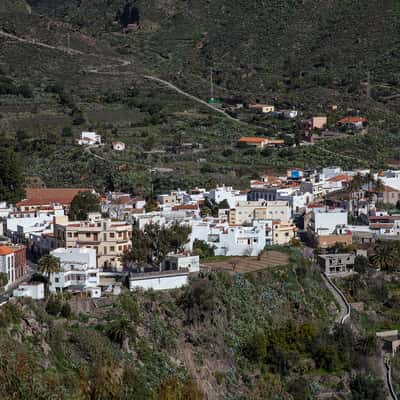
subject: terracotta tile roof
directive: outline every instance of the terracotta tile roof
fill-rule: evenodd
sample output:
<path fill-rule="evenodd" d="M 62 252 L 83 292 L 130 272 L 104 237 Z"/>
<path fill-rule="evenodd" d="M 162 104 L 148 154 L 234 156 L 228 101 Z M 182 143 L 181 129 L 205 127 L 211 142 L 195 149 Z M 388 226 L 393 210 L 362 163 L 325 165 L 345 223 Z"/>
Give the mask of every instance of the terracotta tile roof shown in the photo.
<path fill-rule="evenodd" d="M 0 256 L 4 256 L 7 255 L 14 253 L 13 249 L 8 246 L 0 246 Z"/>
<path fill-rule="evenodd" d="M 372 223 L 371 225 L 370 223 L 370 228 L 373 229 L 389 228 L 389 229 L 393 227 L 393 223 Z"/>
<path fill-rule="evenodd" d="M 395 220 L 395 218 L 387 215 L 388 216 L 371 216 L 369 217 L 369 221 L 391 221 Z"/>
<path fill-rule="evenodd" d="M 364 123 L 368 120 L 366 118 L 360 117 L 347 117 L 343 118 L 338 121 L 337 120 L 337 124 L 353 124 L 360 123 L 360 122 Z"/>
<path fill-rule="evenodd" d="M 352 177 L 346 174 L 342 174 L 335 176 L 326 180 L 329 182 L 339 182 L 343 181 L 348 182 L 352 180 Z"/>
<path fill-rule="evenodd" d="M 180 205 L 172 207 L 173 212 L 174 211 L 183 210 L 198 210 L 198 205 L 196 204 L 194 205 L 189 204 L 185 205 Z"/>
<path fill-rule="evenodd" d="M 44 189 L 26 189 L 26 199 L 22 200 L 21 202 L 17 203 L 17 207 L 26 206 L 38 206 L 43 205 L 54 204 L 69 205 L 73 199 L 78 193 L 87 191 L 91 191 L 94 189 L 84 188 L 53 188 L 49 189 L 48 188 Z"/>
<path fill-rule="evenodd" d="M 246 143 L 263 143 L 267 141 L 267 139 L 266 138 L 256 137 L 241 137 L 239 140 L 239 142 Z"/>

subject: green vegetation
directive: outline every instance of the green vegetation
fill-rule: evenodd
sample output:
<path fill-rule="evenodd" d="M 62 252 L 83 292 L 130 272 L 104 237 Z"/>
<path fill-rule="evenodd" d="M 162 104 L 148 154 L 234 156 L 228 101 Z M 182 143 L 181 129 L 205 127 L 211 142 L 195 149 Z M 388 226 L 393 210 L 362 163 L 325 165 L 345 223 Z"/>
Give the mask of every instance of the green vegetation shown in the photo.
<path fill-rule="evenodd" d="M 50 280 L 50 275 L 53 273 L 60 272 L 61 268 L 59 259 L 51 255 L 46 255 L 42 257 L 41 257 L 38 264 L 38 272 L 43 275 L 46 279 L 45 281 L 46 293 L 48 296 L 49 292 L 49 287 L 48 287 Z"/>
<path fill-rule="evenodd" d="M 48 186 L 93 186 L 99 189 L 124 190 L 147 195 L 178 187 L 209 186 L 222 182 L 245 188 L 249 179 L 272 171 L 282 172 L 288 167 L 314 168 L 334 164 L 349 168 L 373 166 L 379 168 L 397 160 L 399 148 L 399 81 L 396 70 L 399 46 L 395 39 L 400 23 L 400 11 L 397 2 L 358 1 L 332 2 L 324 8 L 315 0 L 304 3 L 264 1 L 262 5 L 242 0 L 234 3 L 221 0 L 210 3 L 201 0 L 190 10 L 184 2 L 94 0 L 88 4 L 75 1 L 30 0 L 31 14 L 23 1 L 9 2 L 0 9 L 0 28 L 9 34 L 34 40 L 36 45 L 0 37 L 5 44 L 0 50 L 0 130 L 2 137 L 24 162 L 21 166 L 28 176 L 40 176 Z M 209 71 L 213 65 L 216 97 L 273 103 L 278 108 L 296 107 L 305 116 L 327 114 L 330 127 L 342 116 L 360 114 L 369 118 L 368 131 L 363 134 L 339 133 L 336 139 L 322 140 L 313 145 L 261 150 L 236 148 L 237 139 L 244 134 L 283 138 L 287 144 L 297 143 L 302 136 L 297 122 L 241 111 L 233 112 L 249 125 L 235 123 L 162 85 L 142 77 L 148 75 L 164 78 L 202 99 L 209 99 Z M 101 134 L 105 145 L 87 150 L 75 144 L 80 132 L 90 128 Z M 114 139 L 127 143 L 126 152 L 114 152 L 110 146 Z M 369 70 L 371 78 L 371 97 L 367 98 L 365 81 Z M 192 143 L 193 150 L 180 152 L 179 146 L 183 143 Z M 139 25 L 122 34 L 130 22 Z M 156 167 L 169 169 L 164 172 L 149 173 Z M 338 110 L 329 110 L 327 104 L 337 104 Z M 69 54 L 66 46 L 82 53 Z M 372 20 L 376 29 L 366 29 Z M 57 48 L 39 46 L 38 42 Z"/>
<path fill-rule="evenodd" d="M 71 203 L 69 214 L 69 219 L 76 221 L 82 221 L 87 220 L 88 214 L 94 212 L 101 212 L 100 201 L 99 196 L 88 191 L 85 192 L 82 192 L 76 195 L 73 199 Z"/>
<path fill-rule="evenodd" d="M 133 247 L 125 252 L 123 256 L 123 261 L 125 265 L 135 264 L 141 266 L 149 265 L 158 267 L 165 258 L 168 253 L 172 252 L 176 253 L 183 250 L 184 245 L 188 242 L 191 230 L 190 226 L 182 225 L 177 223 L 170 227 L 161 226 L 157 224 L 150 223 L 145 226 L 144 231 L 137 226 L 133 226 L 132 239 Z"/>
<path fill-rule="evenodd" d="M 55 399 L 67 398 L 166 399 L 201 399 L 213 392 L 219 397 L 237 400 L 273 398 L 279 395 L 289 398 L 289 393 L 300 399 L 341 389 L 351 384 L 345 371 L 356 368 L 357 347 L 369 348 L 365 341 L 357 341 L 347 329 L 336 327 L 331 335 L 326 329 L 332 322 L 333 300 L 325 288 L 318 272 L 309 267 L 297 252 L 291 252 L 291 264 L 246 275 L 229 275 L 225 273 L 211 273 L 194 278 L 188 287 L 170 292 L 123 293 L 119 298 L 95 300 L 76 297 L 72 300 L 52 296 L 43 304 L 27 300 L 19 300 L 0 309 L 0 354 L 1 358 L 0 393 L 3 399 L 25 399 L 28 395 L 43 399 L 50 392 Z M 19 359 L 29 360 L 29 376 L 22 367 Z M 13 390 L 9 382 L 17 382 L 20 391 L 12 397 Z M 304 390 L 297 391 L 301 381 Z"/>

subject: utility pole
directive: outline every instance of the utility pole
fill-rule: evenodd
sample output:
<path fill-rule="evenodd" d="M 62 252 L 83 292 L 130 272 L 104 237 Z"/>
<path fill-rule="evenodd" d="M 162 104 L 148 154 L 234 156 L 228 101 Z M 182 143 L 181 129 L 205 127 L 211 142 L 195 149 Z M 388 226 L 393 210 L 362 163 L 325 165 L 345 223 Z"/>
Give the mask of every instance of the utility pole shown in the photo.
<path fill-rule="evenodd" d="M 366 94 L 368 101 L 371 97 L 371 84 L 370 71 L 368 71 L 367 76 L 367 85 Z"/>
<path fill-rule="evenodd" d="M 213 75 L 213 67 L 211 67 L 210 70 L 210 100 L 214 100 L 214 92 Z"/>

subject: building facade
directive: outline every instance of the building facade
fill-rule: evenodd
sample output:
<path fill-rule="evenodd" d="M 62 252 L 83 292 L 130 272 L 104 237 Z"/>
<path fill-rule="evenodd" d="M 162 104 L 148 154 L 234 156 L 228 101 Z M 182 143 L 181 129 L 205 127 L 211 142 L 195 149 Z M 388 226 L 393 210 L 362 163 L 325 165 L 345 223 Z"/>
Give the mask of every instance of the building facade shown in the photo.
<path fill-rule="evenodd" d="M 88 288 L 93 288 L 98 287 L 100 282 L 99 275 L 99 270 L 97 267 L 97 258 L 95 249 L 87 248 L 59 248 L 51 252 L 54 257 L 58 258 L 60 262 L 61 272 L 50 274 L 50 283 L 49 288 L 51 292 L 61 292 L 67 289 L 74 289 L 82 291 Z"/>
<path fill-rule="evenodd" d="M 96 250 L 97 254 L 97 263 L 100 268 L 110 269 L 122 269 L 122 264 L 120 259 L 124 252 L 131 247 L 132 225 L 124 222 L 114 222 L 110 219 L 102 218 L 100 213 L 90 213 L 87 221 L 68 221 L 64 224 L 55 224 L 54 227 L 57 247 L 72 248 L 91 248 Z"/>

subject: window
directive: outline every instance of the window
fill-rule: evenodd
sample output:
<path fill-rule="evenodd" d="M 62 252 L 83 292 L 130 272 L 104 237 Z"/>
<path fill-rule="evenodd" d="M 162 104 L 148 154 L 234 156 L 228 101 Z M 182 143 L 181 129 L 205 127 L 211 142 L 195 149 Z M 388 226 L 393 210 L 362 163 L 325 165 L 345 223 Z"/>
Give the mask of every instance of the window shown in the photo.
<path fill-rule="evenodd" d="M 68 237 L 71 238 L 72 238 L 72 232 L 68 232 Z"/>
<path fill-rule="evenodd" d="M 90 233 L 86 233 L 86 237 L 89 238 L 90 238 Z"/>
<path fill-rule="evenodd" d="M 57 276 L 55 279 L 55 283 L 59 283 L 59 279 Z"/>
<path fill-rule="evenodd" d="M 113 246 L 111 246 L 110 249 L 111 252 L 114 252 L 115 251 L 115 247 Z"/>
<path fill-rule="evenodd" d="M 110 235 L 110 238 L 114 238 L 115 236 L 115 234 L 113 233 L 108 234 Z"/>

